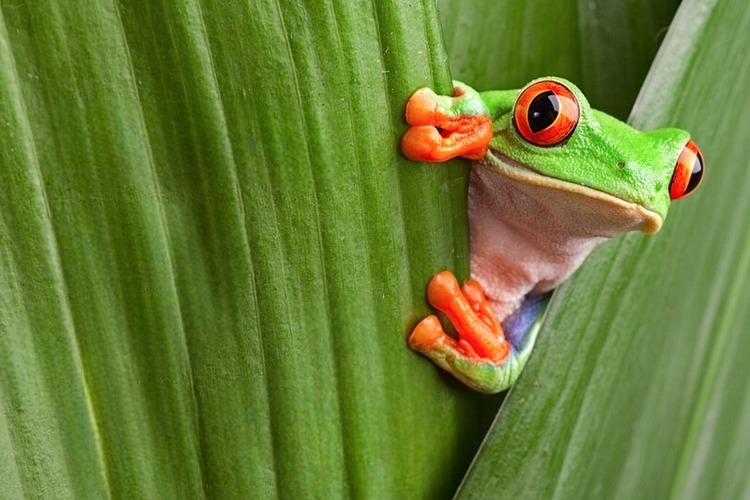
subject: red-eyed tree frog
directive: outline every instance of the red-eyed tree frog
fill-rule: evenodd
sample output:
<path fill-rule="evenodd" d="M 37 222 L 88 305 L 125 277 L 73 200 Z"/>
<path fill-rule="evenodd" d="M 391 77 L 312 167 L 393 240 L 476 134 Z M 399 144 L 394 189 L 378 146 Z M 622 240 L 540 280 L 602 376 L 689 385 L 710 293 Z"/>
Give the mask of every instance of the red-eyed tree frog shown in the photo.
<path fill-rule="evenodd" d="M 548 77 L 532 81 L 520 90 L 478 92 L 463 83 L 454 82 L 454 97 L 440 96 L 428 88 L 417 89 L 406 105 L 406 119 L 410 127 L 402 137 L 401 148 L 406 157 L 415 161 L 442 162 L 458 156 L 473 160 L 468 197 L 471 278 L 461 287 L 450 271 L 438 272 L 427 285 L 428 303 L 445 314 L 458 333 L 458 341 L 445 333 L 439 320 L 434 314 L 419 321 L 409 337 L 408 344 L 475 390 L 492 394 L 509 388 L 519 376 L 533 348 L 548 293 L 571 275 L 596 245 L 609 238 L 634 230 L 651 234 L 659 231 L 671 202 L 694 191 L 703 177 L 703 156 L 686 131 L 666 128 L 643 133 L 604 113 L 591 108 L 579 89 L 563 78 Z"/>

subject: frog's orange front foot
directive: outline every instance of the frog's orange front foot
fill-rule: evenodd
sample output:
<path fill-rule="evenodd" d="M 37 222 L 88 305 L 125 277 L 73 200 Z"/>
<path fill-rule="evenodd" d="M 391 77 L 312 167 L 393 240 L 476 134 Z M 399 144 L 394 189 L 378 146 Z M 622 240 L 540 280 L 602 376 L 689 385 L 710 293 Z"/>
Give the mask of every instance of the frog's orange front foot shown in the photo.
<path fill-rule="evenodd" d="M 440 322 L 436 316 L 429 316 L 420 321 L 409 337 L 409 346 L 422 353 L 472 387 L 483 392 L 497 392 L 499 376 L 503 374 L 501 366 L 511 357 L 511 346 L 506 340 L 501 327 L 492 314 L 490 305 L 477 282 L 469 279 L 461 290 L 452 272 L 444 271 L 434 276 L 428 285 L 427 298 L 431 305 L 445 314 L 458 332 L 459 340 L 454 339 L 445 333 Z"/>
<path fill-rule="evenodd" d="M 430 88 L 422 88 L 416 91 L 407 102 L 405 115 L 410 127 L 402 137 L 401 148 L 406 157 L 415 161 L 442 162 L 459 156 L 471 159 L 480 159 L 486 154 L 493 134 L 492 121 L 480 96 L 472 89 L 457 82 L 455 97 L 438 96 Z"/>

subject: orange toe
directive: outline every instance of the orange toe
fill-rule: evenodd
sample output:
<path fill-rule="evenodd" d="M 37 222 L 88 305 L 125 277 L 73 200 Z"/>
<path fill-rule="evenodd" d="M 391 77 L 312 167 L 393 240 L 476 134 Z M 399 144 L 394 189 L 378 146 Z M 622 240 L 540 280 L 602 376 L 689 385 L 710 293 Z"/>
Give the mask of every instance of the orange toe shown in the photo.
<path fill-rule="evenodd" d="M 413 126 L 433 125 L 437 125 L 438 119 L 437 115 L 438 107 L 438 102 L 437 95 L 429 88 L 420 88 L 412 95 L 407 103 L 405 115 L 407 123 Z"/>
<path fill-rule="evenodd" d="M 432 126 L 414 126 L 407 130 L 402 139 L 401 144 L 402 151 L 407 158 L 414 161 L 425 161 L 429 162 L 442 161 L 442 157 L 440 153 L 443 140 L 438 130 Z"/>
<path fill-rule="evenodd" d="M 481 114 L 476 116 L 466 116 L 457 121 L 457 128 L 460 132 L 453 135 L 455 155 L 474 160 L 482 159 L 486 154 L 489 148 L 493 135 L 493 126 L 490 118 Z"/>
<path fill-rule="evenodd" d="M 455 277 L 450 271 L 442 271 L 434 276 L 428 285 L 427 296 L 429 303 L 439 310 L 444 311 L 449 310 L 454 302 L 455 298 L 461 294 L 461 290 Z"/>
<path fill-rule="evenodd" d="M 482 359 L 476 352 L 469 342 L 465 340 L 459 340 L 456 347 L 457 347 L 458 352 L 469 358 L 476 360 L 480 360 Z"/>
<path fill-rule="evenodd" d="M 501 331 L 501 327 L 495 317 L 492 307 L 487 299 L 479 282 L 473 279 L 469 279 L 463 285 L 461 289 L 470 305 L 472 309 L 480 318 L 484 323 L 488 325 L 493 332 Z"/>
<path fill-rule="evenodd" d="M 486 300 L 486 298 L 484 294 L 480 284 L 476 280 L 472 279 L 467 279 L 461 288 L 467 300 L 471 303 L 472 307 L 475 311 L 478 311 L 480 304 Z"/>
<path fill-rule="evenodd" d="M 413 330 L 408 340 L 409 345 L 414 349 L 421 351 L 426 351 L 433 350 L 442 346 L 447 341 L 456 341 L 446 335 L 438 318 L 434 315 L 430 315 L 421 320 Z"/>

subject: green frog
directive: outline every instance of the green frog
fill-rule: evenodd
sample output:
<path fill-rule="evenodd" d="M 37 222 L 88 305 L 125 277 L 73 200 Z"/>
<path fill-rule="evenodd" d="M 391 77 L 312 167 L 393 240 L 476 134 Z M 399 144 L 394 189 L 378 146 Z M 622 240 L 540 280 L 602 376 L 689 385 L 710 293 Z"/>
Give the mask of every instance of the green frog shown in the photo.
<path fill-rule="evenodd" d="M 519 376 L 531 352 L 539 329 L 539 317 L 549 292 L 570 276 L 595 246 L 609 238 L 636 230 L 653 235 L 660 229 L 671 202 L 696 190 L 704 174 L 703 156 L 686 131 L 672 128 L 643 132 L 591 107 L 580 90 L 565 78 L 547 77 L 532 81 L 521 89 L 479 92 L 460 82 L 454 82 L 454 96 L 439 96 L 428 88 L 417 89 L 406 105 L 406 120 L 410 126 L 401 140 L 402 153 L 413 161 L 442 162 L 457 157 L 473 159 L 468 196 L 471 278 L 461 286 L 450 271 L 438 272 L 427 285 L 428 303 L 445 314 L 458 333 L 458 340 L 447 334 L 435 314 L 420 320 L 409 337 L 408 344 L 475 390 L 492 394 L 509 388 Z"/>

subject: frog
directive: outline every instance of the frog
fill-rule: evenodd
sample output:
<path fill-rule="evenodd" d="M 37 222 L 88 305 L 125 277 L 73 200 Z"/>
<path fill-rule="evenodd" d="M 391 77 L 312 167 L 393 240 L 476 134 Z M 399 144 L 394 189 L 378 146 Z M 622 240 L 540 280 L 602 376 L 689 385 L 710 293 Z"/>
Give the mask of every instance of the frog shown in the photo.
<path fill-rule="evenodd" d="M 461 82 L 453 81 L 453 96 L 439 95 L 428 87 L 417 89 L 406 102 L 405 117 L 409 127 L 401 138 L 401 150 L 408 159 L 419 162 L 443 162 L 456 158 L 471 159 L 467 203 L 469 235 L 469 277 L 461 286 L 451 270 L 438 271 L 428 282 L 425 298 L 455 328 L 455 334 L 447 334 L 439 317 L 433 313 L 418 321 L 408 337 L 408 345 L 472 389 L 489 395 L 505 391 L 515 383 L 531 355 L 551 292 L 573 274 L 595 247 L 607 240 L 636 230 L 651 235 L 660 230 L 671 203 L 695 191 L 704 176 L 704 160 L 701 152 L 687 131 L 673 127 L 641 131 L 591 106 L 580 89 L 565 78 L 545 77 L 533 80 L 520 89 L 479 91 Z"/>

